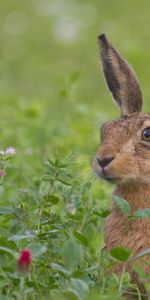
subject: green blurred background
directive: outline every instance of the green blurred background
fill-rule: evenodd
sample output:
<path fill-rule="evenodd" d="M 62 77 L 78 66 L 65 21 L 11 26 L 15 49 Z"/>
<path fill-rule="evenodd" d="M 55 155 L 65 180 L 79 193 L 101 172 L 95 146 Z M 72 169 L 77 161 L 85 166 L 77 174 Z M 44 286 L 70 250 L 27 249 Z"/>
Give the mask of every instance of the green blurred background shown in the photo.
<path fill-rule="evenodd" d="M 92 159 L 99 145 L 99 128 L 103 122 L 118 117 L 120 113 L 118 108 L 113 102 L 104 82 L 100 66 L 97 42 L 97 36 L 101 33 L 106 33 L 113 43 L 134 68 L 139 78 L 143 92 L 144 104 L 144 111 L 149 111 L 150 95 L 149 83 L 150 71 L 150 1 L 134 0 L 129 1 L 95 0 L 6 0 L 1 2 L 0 9 L 0 150 L 10 146 L 16 147 L 16 153 L 7 169 L 7 174 L 4 178 L 4 186 L 0 185 L 0 205 L 3 205 L 0 211 L 0 226 L 1 230 L 0 245 L 13 249 L 21 249 L 29 240 L 23 240 L 11 242 L 12 235 L 16 234 L 20 236 L 27 231 L 42 228 L 41 236 L 36 237 L 37 241 L 46 243 L 49 252 L 44 257 L 44 266 L 43 262 L 43 256 L 35 261 L 35 267 L 31 275 L 33 284 L 41 289 L 39 282 L 47 282 L 48 290 L 53 289 L 53 280 L 51 286 L 49 276 L 55 272 L 48 269 L 50 262 L 62 263 L 62 251 L 66 239 L 70 236 L 75 238 L 73 231 L 78 230 L 84 235 L 89 229 L 88 246 L 83 254 L 83 260 L 80 265 L 81 271 L 90 266 L 100 265 L 102 272 L 105 265 L 105 260 L 101 254 L 101 250 L 104 245 L 103 238 L 103 223 L 100 216 L 93 213 L 94 209 L 98 212 L 107 207 L 110 200 L 113 187 L 108 183 L 96 180 L 92 170 Z M 41 178 L 45 171 L 42 162 L 48 158 L 52 159 L 57 156 L 61 162 L 65 159 L 76 164 L 69 164 L 71 171 L 71 186 L 67 188 L 56 181 L 56 194 L 61 200 L 52 211 L 46 201 L 44 211 L 40 193 L 48 193 Z M 7 262 L 4 261 L 4 285 L 9 294 L 8 287 L 12 286 L 12 293 L 17 291 L 17 283 L 13 292 L 13 287 L 7 279 Z M 100 285 L 102 295 L 106 281 L 98 281 L 93 270 L 94 275 L 91 284 Z M 57 237 L 49 236 L 49 229 L 54 229 L 60 231 Z M 113 276 L 109 279 L 105 278 L 108 286 L 113 287 Z M 8 211 L 13 208 L 13 214 L 8 214 L 4 207 L 8 205 Z M 0 267 L 3 266 L 2 254 L 0 256 Z M 15 267 L 8 263 L 11 273 Z M 45 218 L 51 223 L 41 223 Z M 86 250 L 90 258 L 86 261 Z M 49 171 L 53 177 L 52 167 Z"/>
<path fill-rule="evenodd" d="M 24 1 L 16 0 L 6 0 L 1 3 L 0 14 L 0 142 L 0 149 L 11 145 L 17 148 L 17 159 L 20 163 L 25 162 L 33 169 L 37 168 L 42 159 L 55 153 L 63 156 L 73 152 L 81 163 L 85 162 L 90 169 L 91 160 L 99 142 L 99 127 L 105 120 L 117 117 L 119 113 L 118 109 L 112 102 L 104 83 L 100 67 L 97 43 L 97 36 L 104 31 L 114 44 L 133 66 L 140 80 L 145 101 L 143 110 L 148 110 L 150 101 L 149 77 L 150 73 L 150 34 L 149 30 L 150 18 L 150 2 L 137 0 L 128 1 L 96 0 L 28 0 Z"/>

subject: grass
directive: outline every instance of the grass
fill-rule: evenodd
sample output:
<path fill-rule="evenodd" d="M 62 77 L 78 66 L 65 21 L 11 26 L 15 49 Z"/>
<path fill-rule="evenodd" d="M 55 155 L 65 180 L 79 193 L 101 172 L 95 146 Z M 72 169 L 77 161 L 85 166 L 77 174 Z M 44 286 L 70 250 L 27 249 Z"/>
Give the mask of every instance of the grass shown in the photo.
<path fill-rule="evenodd" d="M 116 118 L 119 114 L 118 108 L 113 104 L 104 84 L 99 64 L 97 44 L 96 40 L 99 33 L 106 32 L 124 55 L 132 64 L 136 70 L 141 83 L 145 100 L 143 109 L 148 111 L 150 94 L 149 87 L 150 45 L 149 32 L 149 19 L 150 3 L 146 1 L 106 1 L 48 0 L 6 1 L 1 4 L 0 19 L 0 135 L 1 142 L 0 151 L 12 145 L 16 150 L 16 155 L 9 157 L 1 157 L 1 168 L 6 167 L 6 175 L 2 178 L 0 189 L 0 300 L 21 299 L 62 299 L 66 300 L 103 299 L 120 299 L 123 289 L 130 285 L 130 274 L 124 273 L 120 281 L 116 276 L 109 273 L 112 262 L 104 250 L 103 226 L 105 217 L 109 213 L 109 209 L 113 187 L 105 182 L 97 181 L 92 171 L 92 159 L 97 149 L 99 142 L 99 127 L 105 120 Z M 33 259 L 30 273 L 22 277 L 17 271 L 17 259 L 23 247 L 28 247 L 31 251 Z"/>

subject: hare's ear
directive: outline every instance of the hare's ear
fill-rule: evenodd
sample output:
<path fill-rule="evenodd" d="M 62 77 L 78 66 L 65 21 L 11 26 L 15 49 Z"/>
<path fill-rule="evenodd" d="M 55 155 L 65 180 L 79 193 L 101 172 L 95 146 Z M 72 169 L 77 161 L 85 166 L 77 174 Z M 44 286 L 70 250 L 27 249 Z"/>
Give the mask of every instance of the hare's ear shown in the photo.
<path fill-rule="evenodd" d="M 108 86 L 115 100 L 121 108 L 121 113 L 123 116 L 137 111 L 141 111 L 142 103 L 142 96 L 138 80 L 135 73 L 129 64 L 121 56 L 113 47 L 104 34 L 103 34 L 98 37 L 98 42 L 100 46 L 100 51 L 103 68 L 105 78 Z"/>

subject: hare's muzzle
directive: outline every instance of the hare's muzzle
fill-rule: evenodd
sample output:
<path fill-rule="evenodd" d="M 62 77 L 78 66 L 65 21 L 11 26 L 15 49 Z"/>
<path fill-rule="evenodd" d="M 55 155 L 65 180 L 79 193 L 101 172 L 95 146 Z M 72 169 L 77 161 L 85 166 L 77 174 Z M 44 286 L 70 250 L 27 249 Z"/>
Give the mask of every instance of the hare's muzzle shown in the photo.
<path fill-rule="evenodd" d="M 115 157 L 111 157 L 107 156 L 101 160 L 97 157 L 97 161 L 101 168 L 105 168 L 114 158 Z"/>
<path fill-rule="evenodd" d="M 110 169 L 111 165 L 111 164 L 113 161 L 115 157 L 114 156 L 106 155 L 108 156 L 103 156 L 103 158 L 98 155 L 96 155 L 93 161 L 93 168 L 95 172 L 99 177 L 104 179 L 110 182 L 115 182 L 117 179 L 111 171 Z"/>

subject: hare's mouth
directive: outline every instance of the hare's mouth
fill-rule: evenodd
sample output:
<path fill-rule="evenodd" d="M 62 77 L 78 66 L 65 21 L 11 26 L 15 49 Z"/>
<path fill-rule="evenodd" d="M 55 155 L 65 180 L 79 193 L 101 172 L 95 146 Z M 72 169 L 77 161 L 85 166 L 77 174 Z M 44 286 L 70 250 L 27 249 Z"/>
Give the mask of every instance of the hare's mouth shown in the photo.
<path fill-rule="evenodd" d="M 112 183 L 116 183 L 121 180 L 119 179 L 121 178 L 113 176 L 113 174 L 111 174 L 103 168 L 101 171 L 102 171 L 100 177 L 106 181 Z"/>
<path fill-rule="evenodd" d="M 109 176 L 103 176 L 105 175 L 101 176 L 101 178 L 108 182 L 112 183 L 116 183 L 121 180 L 119 179 L 121 178 Z"/>
<path fill-rule="evenodd" d="M 112 177 L 105 177 L 105 180 L 109 182 L 113 182 L 112 183 L 116 180 L 118 180 L 116 178 Z"/>

